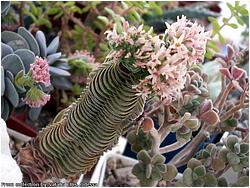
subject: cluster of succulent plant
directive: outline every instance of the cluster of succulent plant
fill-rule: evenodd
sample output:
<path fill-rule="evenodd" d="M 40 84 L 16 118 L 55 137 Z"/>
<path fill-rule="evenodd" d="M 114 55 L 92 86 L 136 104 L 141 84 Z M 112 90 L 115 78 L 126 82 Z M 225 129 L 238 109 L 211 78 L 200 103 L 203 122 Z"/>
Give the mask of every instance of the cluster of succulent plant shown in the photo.
<path fill-rule="evenodd" d="M 35 38 L 25 27 L 19 27 L 17 33 L 9 31 L 5 31 L 1 33 L 2 43 L 1 41 L 2 57 L 1 75 L 2 117 L 6 120 L 11 112 L 15 108 L 26 108 L 26 103 L 30 107 L 29 116 L 33 120 L 37 118 L 41 110 L 41 108 L 49 99 L 48 93 L 54 88 L 50 86 L 50 80 L 52 80 L 56 77 L 70 76 L 70 73 L 62 69 L 63 64 L 55 65 L 56 60 L 61 56 L 61 52 L 57 52 L 59 45 L 59 37 L 54 38 L 47 47 L 44 33 L 41 31 L 37 31 Z"/>
<path fill-rule="evenodd" d="M 141 128 L 138 132 L 138 134 L 136 130 L 134 130 L 130 131 L 127 136 L 128 141 L 131 145 L 131 150 L 136 153 L 144 149 L 145 150 L 150 150 L 152 146 L 152 139 L 150 134 L 146 132 L 144 132 Z"/>
<path fill-rule="evenodd" d="M 162 179 L 162 172 L 163 174 L 166 170 L 165 161 L 165 157 L 159 154 L 156 154 L 152 157 L 150 156 L 147 151 L 143 150 L 141 150 L 137 155 L 137 157 L 139 161 L 133 168 L 132 172 L 140 181 L 140 185 L 143 186 L 154 186 L 155 184 L 155 182 L 157 182 Z"/>
<path fill-rule="evenodd" d="M 214 145 L 216 144 L 209 144 L 205 149 L 200 151 L 199 158 L 203 161 L 206 166 L 211 166 L 212 169 L 216 172 L 223 170 L 226 166 L 227 165 L 231 166 L 232 168 L 235 172 L 239 172 L 248 167 L 249 165 L 249 144 L 245 142 L 242 142 L 238 137 L 234 135 L 231 135 L 226 138 L 225 143 L 225 147 Z"/>
<path fill-rule="evenodd" d="M 183 173 L 183 175 L 182 179 L 178 180 L 175 185 L 177 186 L 198 187 L 209 187 L 222 186 L 226 186 L 227 184 L 225 178 L 223 178 L 217 179 L 215 175 L 211 172 L 207 171 L 204 165 L 198 160 L 194 158 L 193 158 L 188 162 L 187 167 Z"/>
<path fill-rule="evenodd" d="M 31 181 L 41 181 L 51 176 L 65 177 L 89 171 L 99 158 L 102 153 L 113 146 L 117 141 L 119 136 L 126 133 L 132 125 L 138 125 L 128 135 L 128 140 L 132 146 L 132 150 L 138 153 L 137 157 L 139 161 L 134 167 L 132 171 L 140 181 L 141 185 L 154 186 L 162 179 L 172 183 L 176 177 L 177 171 L 176 167 L 184 165 L 195 155 L 197 148 L 211 133 L 215 132 L 215 128 L 219 128 L 218 124 L 227 120 L 238 110 L 247 106 L 247 88 L 243 81 L 244 71 L 233 64 L 235 60 L 228 54 L 227 63 L 221 71 L 222 75 L 227 82 L 225 82 L 226 88 L 222 89 L 220 94 L 215 102 L 208 98 L 207 80 L 205 74 L 200 71 L 199 62 L 203 60 L 206 43 L 209 33 L 205 32 L 203 27 L 182 17 L 175 23 L 167 26 L 165 35 L 154 35 L 152 30 L 144 31 L 143 26 L 135 27 L 129 27 L 128 21 L 124 23 L 121 33 L 114 27 L 113 31 L 107 31 L 112 49 L 108 55 L 104 64 L 91 74 L 88 85 L 77 101 L 58 114 L 50 126 L 41 131 L 38 136 L 19 153 L 19 163 L 24 172 L 28 173 Z M 191 186 L 197 185 L 204 186 L 212 186 L 226 184 L 223 178 L 218 179 L 216 175 L 211 173 L 199 160 L 192 159 L 184 173 L 183 179 L 176 183 Z M 233 88 L 238 88 L 242 96 L 239 105 L 225 112 L 225 101 Z M 183 150 L 171 160 L 169 164 L 165 164 L 165 158 L 162 154 L 177 150 L 185 146 Z M 176 132 L 176 142 L 165 146 L 160 145 L 170 132 Z M 143 111 L 145 102 L 148 98 L 152 99 L 151 109 Z M 160 128 L 156 129 L 155 122 L 151 119 L 155 117 Z M 34 160 L 34 165 L 30 169 L 30 159 Z M 193 139 L 192 132 L 198 133 Z M 150 98 L 153 94 L 157 97 Z"/>

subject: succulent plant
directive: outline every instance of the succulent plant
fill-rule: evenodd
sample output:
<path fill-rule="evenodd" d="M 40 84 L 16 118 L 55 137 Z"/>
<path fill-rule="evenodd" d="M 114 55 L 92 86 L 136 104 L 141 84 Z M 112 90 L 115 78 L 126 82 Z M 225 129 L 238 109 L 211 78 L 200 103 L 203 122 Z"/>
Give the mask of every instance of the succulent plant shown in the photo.
<path fill-rule="evenodd" d="M 56 37 L 47 48 L 46 43 L 45 37 L 42 31 L 38 31 L 36 34 L 36 38 L 27 30 L 23 27 L 19 27 L 17 33 L 9 31 L 2 32 L 2 37 L 1 48 L 2 52 L 1 81 L 2 85 L 1 89 L 2 103 L 2 112 L 1 114 L 2 118 L 6 120 L 11 112 L 15 108 L 23 108 L 25 104 L 22 100 L 27 92 L 25 87 L 20 87 L 20 81 L 22 77 L 29 73 L 30 65 L 34 63 L 36 59 L 36 55 L 47 59 L 50 65 L 49 70 L 52 77 L 52 81 L 54 76 L 70 76 L 69 72 L 68 72 L 57 67 L 50 66 L 61 56 L 61 53 L 56 53 L 57 49 L 59 45 L 59 37 Z M 33 120 L 37 119 L 40 112 L 42 108 L 31 108 L 29 112 L 29 117 Z M 45 87 L 41 84 L 38 84 L 38 86 L 43 92 L 48 93 L 53 89 L 50 87 Z"/>
<path fill-rule="evenodd" d="M 139 162 L 133 167 L 132 172 L 140 181 L 140 185 L 149 187 L 154 186 L 155 182 L 158 182 L 161 178 L 162 180 L 162 172 L 163 174 L 166 170 L 166 167 L 164 163 L 165 161 L 165 157 L 159 154 L 157 154 L 152 157 L 149 155 L 147 151 L 143 150 L 141 150 L 137 155 Z"/>
<path fill-rule="evenodd" d="M 228 164 L 230 165 L 235 172 L 239 172 L 244 168 L 248 167 L 249 163 L 248 152 L 249 154 L 249 145 L 250 144 L 241 142 L 237 136 L 231 135 L 226 139 L 226 147 L 218 146 L 214 144 L 210 144 L 206 146 L 206 148 L 200 151 L 198 155 L 198 158 L 203 162 L 205 166 L 210 167 L 215 171 L 219 171 L 223 170 L 226 166 Z"/>
<path fill-rule="evenodd" d="M 128 133 L 127 137 L 128 141 L 132 146 L 131 145 L 131 150 L 136 153 L 144 149 L 145 150 L 150 150 L 152 146 L 152 136 L 148 133 L 144 132 L 141 128 L 138 133 L 137 135 L 136 130 L 134 130 Z"/>
<path fill-rule="evenodd" d="M 193 67 L 187 72 L 187 74 L 185 88 L 184 90 L 190 95 L 197 95 L 203 97 L 207 97 L 209 96 L 207 86 L 207 75 L 201 72 L 201 69 L 197 66 Z"/>
<path fill-rule="evenodd" d="M 205 166 L 198 160 L 194 158 L 192 158 L 188 163 L 186 168 L 183 174 L 183 178 L 177 181 L 176 186 L 186 186 L 191 187 L 195 186 L 202 187 L 214 187 L 218 185 L 218 181 L 214 174 L 210 172 L 207 172 Z"/>
<path fill-rule="evenodd" d="M 183 116 L 177 123 L 173 124 L 171 130 L 172 132 L 176 132 L 176 136 L 177 140 L 189 140 L 191 138 L 192 134 L 193 131 L 197 131 L 199 129 L 200 125 L 200 123 L 198 119 L 194 117 L 192 117 L 190 113 L 186 112 Z"/>

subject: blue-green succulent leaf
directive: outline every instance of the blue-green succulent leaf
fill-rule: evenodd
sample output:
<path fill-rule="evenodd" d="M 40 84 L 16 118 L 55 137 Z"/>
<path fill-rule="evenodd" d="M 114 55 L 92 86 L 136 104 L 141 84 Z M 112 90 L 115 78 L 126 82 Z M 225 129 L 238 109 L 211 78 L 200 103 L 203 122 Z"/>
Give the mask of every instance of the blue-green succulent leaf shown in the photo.
<path fill-rule="evenodd" d="M 17 92 L 13 84 L 9 78 L 7 76 L 5 79 L 5 91 L 4 96 L 9 100 L 11 104 L 15 107 L 18 105 L 19 101 L 19 97 Z"/>
<path fill-rule="evenodd" d="M 35 61 L 35 55 L 32 51 L 25 49 L 20 49 L 16 51 L 15 50 L 15 54 L 19 56 L 21 59 L 23 63 L 25 69 L 25 73 L 29 73 L 28 72 L 30 69 L 30 64 L 33 64 Z"/>
<path fill-rule="evenodd" d="M 49 65 L 53 64 L 56 60 L 59 60 L 57 59 L 61 57 L 61 52 L 57 52 L 59 53 L 50 54 L 52 55 L 47 56 L 48 63 Z"/>
<path fill-rule="evenodd" d="M 7 69 L 6 73 L 6 77 L 7 77 L 12 81 L 10 82 L 14 82 L 14 78 L 13 74 L 9 71 Z"/>
<path fill-rule="evenodd" d="M 70 73 L 69 72 L 55 67 L 49 66 L 49 71 L 51 75 L 58 76 L 70 76 Z"/>
<path fill-rule="evenodd" d="M 46 39 L 44 33 L 41 31 L 37 31 L 36 35 L 36 39 L 39 46 L 40 52 L 40 56 L 44 58 L 44 56 L 45 58 L 47 54 Z"/>
<path fill-rule="evenodd" d="M 4 76 L 4 70 L 2 66 L 1 67 L 1 96 L 3 96 L 5 89 L 5 82 L 4 78 L 5 74 Z"/>
<path fill-rule="evenodd" d="M 52 84 L 55 88 L 65 90 L 69 90 L 73 88 L 71 87 L 73 87 L 71 82 L 66 78 L 65 77 L 53 76 L 51 82 Z"/>
<path fill-rule="evenodd" d="M 14 32 L 10 31 L 5 31 L 1 33 L 2 36 L 1 37 L 2 41 L 12 47 L 13 50 L 15 51 L 16 48 L 20 48 L 21 47 L 27 49 L 29 49 L 29 46 L 25 39 L 20 35 Z"/>
<path fill-rule="evenodd" d="M 14 54 L 10 54 L 6 56 L 2 59 L 2 65 L 5 70 L 8 70 L 15 76 L 19 71 L 24 70 L 24 66 L 21 59 L 18 55 Z"/>
<path fill-rule="evenodd" d="M 57 50 L 59 46 L 59 36 L 58 36 L 54 38 L 49 45 L 47 49 L 47 53 L 48 55 L 56 53 Z"/>
<path fill-rule="evenodd" d="M 13 51 L 11 47 L 7 45 L 2 42 L 1 43 L 1 58 L 5 57 L 6 55 L 14 53 L 13 52 Z"/>
<path fill-rule="evenodd" d="M 1 108 L 1 116 L 4 120 L 8 120 L 7 119 L 9 115 L 10 109 L 9 108 L 9 104 L 7 100 L 6 99 L 5 100 L 3 96 L 1 99 L 3 102 L 3 107 L 5 108 Z"/>
<path fill-rule="evenodd" d="M 40 51 L 39 46 L 33 35 L 25 28 L 23 27 L 19 27 L 18 30 L 18 34 L 20 34 L 27 42 L 29 46 L 31 51 L 34 52 L 35 56 L 40 56 Z"/>

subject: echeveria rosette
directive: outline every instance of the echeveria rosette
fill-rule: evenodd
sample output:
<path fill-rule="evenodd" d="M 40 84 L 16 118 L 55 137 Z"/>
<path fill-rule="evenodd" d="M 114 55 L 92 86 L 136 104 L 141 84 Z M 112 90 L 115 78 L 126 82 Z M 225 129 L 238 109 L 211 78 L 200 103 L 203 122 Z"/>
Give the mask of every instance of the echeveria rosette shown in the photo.
<path fill-rule="evenodd" d="M 151 29 L 147 32 L 144 30 L 142 25 L 137 28 L 135 27 L 129 27 L 128 22 L 124 23 L 123 31 L 121 34 L 117 33 L 116 28 L 112 31 L 107 31 L 107 38 L 109 41 L 113 50 L 108 56 L 107 61 L 111 59 L 114 61 L 119 61 L 132 72 L 139 76 L 139 84 L 135 85 L 135 87 L 141 95 L 145 98 L 152 94 L 156 94 L 164 103 L 168 104 L 179 96 L 184 86 L 186 73 L 189 67 L 203 60 L 207 39 L 209 39 L 210 33 L 204 32 L 204 28 L 196 23 L 189 22 L 184 16 L 180 19 L 178 18 L 177 22 L 171 25 L 167 25 L 165 36 L 154 36 Z"/>

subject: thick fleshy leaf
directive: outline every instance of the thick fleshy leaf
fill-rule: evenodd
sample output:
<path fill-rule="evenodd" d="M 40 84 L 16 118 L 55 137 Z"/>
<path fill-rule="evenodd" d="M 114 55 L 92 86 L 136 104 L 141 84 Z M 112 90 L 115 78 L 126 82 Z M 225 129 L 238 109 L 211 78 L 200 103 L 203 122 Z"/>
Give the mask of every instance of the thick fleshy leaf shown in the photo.
<path fill-rule="evenodd" d="M 185 121 L 184 124 L 185 126 L 193 130 L 194 131 L 198 129 L 200 124 L 200 123 L 198 119 L 189 119 Z"/>
<path fill-rule="evenodd" d="M 36 39 L 39 46 L 40 52 L 40 56 L 44 58 L 45 56 L 46 58 L 47 52 L 46 39 L 44 33 L 41 31 L 37 31 L 36 35 Z"/>
<path fill-rule="evenodd" d="M 140 163 L 135 164 L 132 170 L 132 174 L 134 174 L 138 179 L 142 179 L 145 178 L 144 172 L 145 174 L 144 167 L 143 163 L 139 162 Z"/>
<path fill-rule="evenodd" d="M 146 117 L 143 121 L 143 130 L 144 132 L 148 132 L 154 127 L 154 123 L 152 119 L 148 117 Z"/>
<path fill-rule="evenodd" d="M 35 61 L 35 55 L 32 51 L 25 49 L 21 49 L 16 51 L 15 50 L 15 54 L 19 56 L 21 59 L 23 63 L 25 69 L 25 73 L 29 73 L 28 72 L 30 69 L 30 64 L 33 64 Z"/>
<path fill-rule="evenodd" d="M 220 120 L 218 115 L 215 111 L 211 110 L 210 110 L 206 112 L 202 114 L 201 114 L 199 118 L 209 124 L 212 125 L 216 124 Z"/>
<path fill-rule="evenodd" d="M 227 78 L 231 80 L 232 79 L 231 74 L 228 68 L 221 68 L 219 69 L 221 73 L 227 77 Z"/>
<path fill-rule="evenodd" d="M 15 54 L 10 54 L 6 56 L 2 59 L 2 65 L 6 71 L 7 70 L 8 70 L 15 76 L 19 71 L 24 70 L 24 66 L 20 57 Z"/>
<path fill-rule="evenodd" d="M 240 163 L 240 158 L 234 153 L 231 152 L 227 154 L 227 158 L 230 164 L 232 165 L 236 165 Z"/>
<path fill-rule="evenodd" d="M 194 158 L 190 159 L 187 165 L 188 168 L 193 169 L 198 166 L 199 166 L 203 164 L 198 160 Z"/>
<path fill-rule="evenodd" d="M 192 135 L 192 133 L 191 129 L 186 128 L 188 129 L 184 132 L 183 133 L 182 128 L 177 131 L 176 132 L 176 139 L 179 140 L 185 140 L 186 141 L 190 139 Z"/>
<path fill-rule="evenodd" d="M 1 65 L 1 96 L 3 96 L 5 89 L 5 82 L 4 78 L 5 76 L 3 67 Z"/>
<path fill-rule="evenodd" d="M 53 76 L 51 82 L 54 87 L 58 89 L 68 90 L 72 89 L 73 85 L 72 87 L 72 84 L 67 78 L 63 77 L 55 76 L 54 78 Z"/>
<path fill-rule="evenodd" d="M 243 176 L 239 177 L 239 178 L 237 182 L 240 187 L 249 187 L 249 176 Z"/>
<path fill-rule="evenodd" d="M 236 66 L 233 66 L 231 70 L 232 78 L 233 76 L 234 80 L 238 80 L 243 76 L 245 72 L 244 69 L 242 69 Z"/>
<path fill-rule="evenodd" d="M 49 66 L 49 71 L 51 75 L 60 76 L 70 76 L 71 74 L 69 72 L 55 67 Z"/>
<path fill-rule="evenodd" d="M 151 158 L 147 151 L 143 150 L 141 150 L 137 155 L 138 160 L 144 161 L 142 162 L 146 164 L 152 163 L 151 162 Z"/>
<path fill-rule="evenodd" d="M 152 159 L 152 164 L 163 164 L 165 161 L 165 157 L 163 155 L 157 154 L 153 156 Z"/>
<path fill-rule="evenodd" d="M 193 182 L 192 177 L 192 170 L 189 168 L 188 168 L 184 171 L 183 176 L 183 183 L 187 186 L 192 186 Z"/>
<path fill-rule="evenodd" d="M 18 30 L 18 34 L 19 34 L 26 40 L 29 45 L 30 49 L 35 55 L 35 56 L 39 56 L 40 54 L 40 52 L 38 44 L 34 37 L 27 29 L 23 27 L 19 27 Z"/>
<path fill-rule="evenodd" d="M 234 51 L 233 47 L 229 44 L 227 46 L 227 56 L 228 60 L 232 59 L 235 52 Z"/>
<path fill-rule="evenodd" d="M 227 159 L 227 155 L 230 151 L 226 148 L 222 148 L 219 152 L 219 153 L 218 157 L 225 162 L 229 161 Z"/>
<path fill-rule="evenodd" d="M 5 57 L 6 55 L 11 54 L 13 53 L 13 49 L 9 46 L 5 44 L 2 42 L 1 43 L 1 58 Z"/>
<path fill-rule="evenodd" d="M 225 168 L 225 164 L 223 160 L 219 158 L 216 158 L 212 159 L 212 168 L 216 171 L 220 171 L 224 169 Z"/>
<path fill-rule="evenodd" d="M 61 69 L 66 70 L 70 70 L 70 66 L 66 63 L 60 63 L 57 65 L 55 65 L 55 67 Z"/>
<path fill-rule="evenodd" d="M 200 114 L 202 114 L 210 110 L 212 110 L 213 106 L 212 100 L 208 99 L 210 100 L 205 100 L 201 105 L 200 110 Z"/>
<path fill-rule="evenodd" d="M 13 49 L 14 45 L 20 46 L 21 48 L 21 46 L 26 49 L 29 49 L 29 46 L 25 39 L 20 35 L 14 32 L 10 31 L 5 31 L 1 33 L 1 38 L 4 43 L 7 44 L 12 47 Z M 16 41 L 12 43 L 10 43 L 12 41 Z M 9 45 L 8 43 L 9 43 L 11 44 Z"/>
<path fill-rule="evenodd" d="M 226 141 L 227 147 L 232 151 L 234 151 L 234 145 L 239 142 L 239 141 L 238 137 L 234 135 L 230 135 L 230 137 L 229 135 Z"/>
<path fill-rule="evenodd" d="M 9 100 L 11 104 L 15 107 L 18 105 L 19 101 L 19 97 L 17 92 L 13 84 L 10 79 L 6 77 L 5 80 L 5 91 L 4 96 Z"/>
<path fill-rule="evenodd" d="M 61 57 L 61 52 L 57 52 L 59 53 L 50 54 L 52 55 L 47 56 L 48 64 L 51 65 L 52 64 Z"/>
<path fill-rule="evenodd" d="M 154 181 L 158 181 L 162 178 L 161 174 L 159 170 L 155 168 L 152 169 L 152 174 L 151 179 Z"/>
<path fill-rule="evenodd" d="M 6 77 L 7 77 L 12 81 L 10 82 L 14 82 L 14 76 L 11 72 L 7 70 L 6 73 Z"/>
<path fill-rule="evenodd" d="M 218 180 L 218 186 L 221 187 L 228 187 L 228 185 L 227 181 L 225 177 L 219 177 Z"/>
<path fill-rule="evenodd" d="M 151 164 L 147 164 L 145 168 L 145 175 L 147 179 L 149 179 L 152 173 L 152 165 Z"/>
<path fill-rule="evenodd" d="M 59 36 L 58 36 L 54 38 L 49 45 L 47 49 L 47 53 L 48 55 L 56 53 L 57 50 L 59 46 Z"/>
<path fill-rule="evenodd" d="M 217 180 L 215 176 L 211 173 L 207 173 L 204 178 L 205 183 L 205 187 L 216 187 L 217 185 Z"/>
<path fill-rule="evenodd" d="M 197 174 L 198 177 L 203 177 L 206 173 L 206 171 L 205 166 L 201 165 L 196 167 L 195 167 L 193 171 Z"/>
<path fill-rule="evenodd" d="M 26 45 L 26 43 L 21 40 L 15 40 L 8 42 L 7 45 L 10 46 L 13 50 L 14 51 L 18 50 L 19 49 L 29 49 Z"/>
<path fill-rule="evenodd" d="M 245 154 L 249 152 L 249 144 L 247 143 L 241 143 L 240 146 L 240 153 L 241 153 Z"/>
<path fill-rule="evenodd" d="M 173 165 L 169 164 L 166 165 L 166 170 L 163 174 L 163 179 L 167 181 L 171 181 L 176 177 L 178 172 L 177 168 Z"/>
<path fill-rule="evenodd" d="M 5 97 L 1 97 L 1 100 L 3 100 L 3 104 L 4 108 L 1 108 L 1 117 L 5 120 L 7 120 L 8 117 L 10 112 L 9 105 L 8 101 L 5 99 L 3 98 Z"/>

